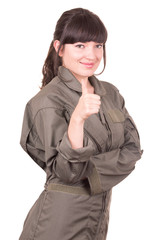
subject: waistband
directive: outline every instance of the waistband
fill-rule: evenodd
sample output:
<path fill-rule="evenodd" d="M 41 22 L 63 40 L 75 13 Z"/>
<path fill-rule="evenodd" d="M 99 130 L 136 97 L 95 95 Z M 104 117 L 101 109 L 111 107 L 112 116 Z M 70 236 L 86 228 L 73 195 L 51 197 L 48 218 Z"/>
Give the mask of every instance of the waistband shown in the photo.
<path fill-rule="evenodd" d="M 63 192 L 75 194 L 90 195 L 90 189 L 87 187 L 72 186 L 61 184 L 53 183 L 49 183 L 46 187 L 47 190 L 52 191 L 50 190 Z"/>

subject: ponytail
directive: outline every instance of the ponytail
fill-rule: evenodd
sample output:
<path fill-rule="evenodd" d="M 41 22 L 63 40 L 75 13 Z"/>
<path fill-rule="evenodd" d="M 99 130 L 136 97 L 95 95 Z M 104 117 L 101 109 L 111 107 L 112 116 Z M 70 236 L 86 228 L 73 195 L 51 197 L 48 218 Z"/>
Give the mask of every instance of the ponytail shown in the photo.
<path fill-rule="evenodd" d="M 41 88 L 42 88 L 48 84 L 55 76 L 57 76 L 58 71 L 58 67 L 62 65 L 62 61 L 61 59 L 55 50 L 54 46 L 53 45 L 53 40 L 50 45 L 50 47 L 48 53 L 48 54 L 44 63 L 42 70 L 43 77 L 42 81 L 42 85 Z"/>

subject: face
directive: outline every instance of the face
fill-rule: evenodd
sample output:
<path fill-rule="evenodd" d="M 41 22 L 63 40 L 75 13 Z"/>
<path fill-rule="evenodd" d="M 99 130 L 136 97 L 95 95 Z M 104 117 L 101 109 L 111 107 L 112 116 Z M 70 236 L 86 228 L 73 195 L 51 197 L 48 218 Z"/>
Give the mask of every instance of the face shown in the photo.
<path fill-rule="evenodd" d="M 103 44 L 94 42 L 87 42 L 85 43 L 79 42 L 72 44 L 65 44 L 63 48 L 61 49 L 59 54 L 62 58 L 63 66 L 69 69 L 78 80 L 81 81 L 82 79 L 86 79 L 90 76 L 92 76 L 98 67 L 103 56 Z"/>

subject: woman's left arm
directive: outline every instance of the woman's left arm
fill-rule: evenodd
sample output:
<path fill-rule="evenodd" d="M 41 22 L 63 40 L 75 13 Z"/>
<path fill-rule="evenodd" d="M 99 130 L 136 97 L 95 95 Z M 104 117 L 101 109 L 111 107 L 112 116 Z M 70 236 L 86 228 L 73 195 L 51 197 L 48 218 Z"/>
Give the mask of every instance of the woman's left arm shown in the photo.
<path fill-rule="evenodd" d="M 123 102 L 122 112 L 123 110 L 125 116 L 124 139 L 124 144 L 119 148 L 103 153 L 96 155 L 90 157 L 90 161 L 93 163 L 98 174 L 98 176 L 101 186 L 102 191 L 106 191 L 116 185 L 124 179 L 134 170 L 136 162 L 140 159 L 143 152 L 140 147 L 140 140 L 138 131 L 135 124 L 133 120 L 126 109 L 125 106 L 123 98 L 121 97 L 121 98 Z M 91 182 L 94 181 L 92 176 L 90 176 L 89 180 L 91 186 Z M 97 190 L 92 188 L 92 192 L 94 193 L 99 190 L 97 188 Z"/>

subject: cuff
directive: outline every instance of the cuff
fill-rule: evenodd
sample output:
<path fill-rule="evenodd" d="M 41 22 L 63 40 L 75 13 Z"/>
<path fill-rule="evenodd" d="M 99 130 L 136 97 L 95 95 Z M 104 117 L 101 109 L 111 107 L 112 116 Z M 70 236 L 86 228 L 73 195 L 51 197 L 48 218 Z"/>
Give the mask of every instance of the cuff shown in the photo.
<path fill-rule="evenodd" d="M 85 162 L 89 160 L 90 156 L 91 156 L 95 153 L 95 149 L 94 145 L 90 139 L 87 140 L 87 146 L 81 147 L 83 148 L 73 149 L 72 147 L 68 137 L 68 133 L 66 131 L 65 133 L 62 140 L 57 145 L 57 150 L 63 157 L 69 161 L 74 162 Z M 84 142 L 86 142 L 85 140 Z"/>

